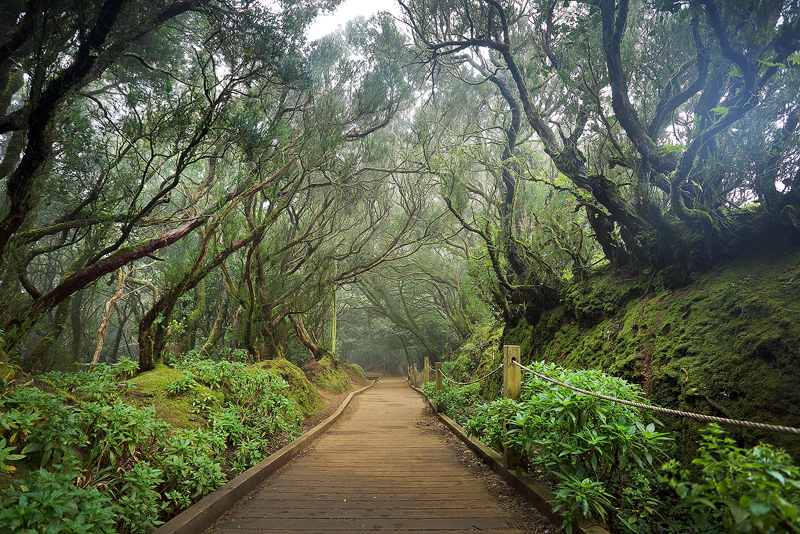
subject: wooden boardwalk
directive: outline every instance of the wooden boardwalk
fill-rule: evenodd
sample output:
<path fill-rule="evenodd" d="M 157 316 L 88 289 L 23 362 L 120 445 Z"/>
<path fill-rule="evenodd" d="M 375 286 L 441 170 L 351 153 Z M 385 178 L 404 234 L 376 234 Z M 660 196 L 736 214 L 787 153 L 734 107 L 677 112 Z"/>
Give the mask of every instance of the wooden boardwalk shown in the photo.
<path fill-rule="evenodd" d="M 436 435 L 423 432 L 417 423 L 423 419 L 424 402 L 401 378 L 382 379 L 374 387 L 357 397 L 339 421 L 302 457 L 268 482 L 253 499 L 233 512 L 214 533 L 219 534 L 244 534 L 262 532 L 308 533 L 373 531 L 396 532 L 456 533 L 479 530 L 500 534 L 520 534 L 524 532 L 510 527 L 502 510 L 480 480 L 459 464 L 450 448 Z"/>

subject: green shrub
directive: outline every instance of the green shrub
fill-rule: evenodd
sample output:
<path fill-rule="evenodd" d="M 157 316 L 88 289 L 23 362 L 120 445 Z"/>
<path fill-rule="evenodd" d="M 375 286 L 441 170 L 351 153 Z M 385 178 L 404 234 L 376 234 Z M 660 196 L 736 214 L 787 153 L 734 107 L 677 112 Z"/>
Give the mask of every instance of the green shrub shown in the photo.
<path fill-rule="evenodd" d="M 0 531 L 24 534 L 38 534 L 42 532 L 49 534 L 69 533 L 73 534 L 88 533 L 115 533 L 116 518 L 115 509 L 108 492 L 102 492 L 96 487 L 85 488 L 75 486 L 77 472 L 74 463 L 51 472 L 43 469 L 35 471 L 27 481 L 19 481 L 20 490 L 9 489 L 4 492 L 9 499 L 0 503 Z"/>
<path fill-rule="evenodd" d="M 555 508 L 564 518 L 563 528 L 569 533 L 574 519 L 589 519 L 621 526 L 653 520 L 653 510 L 646 506 L 632 507 L 626 493 L 640 474 L 652 472 L 654 464 L 665 459 L 673 441 L 665 434 L 655 431 L 657 422 L 650 412 L 642 413 L 639 409 L 599 399 L 558 386 L 532 375 L 525 376 L 521 403 L 502 399 L 476 407 L 465 428 L 488 444 L 499 449 L 506 447 L 519 464 L 528 466 L 550 482 L 556 494 Z M 533 370 L 580 388 L 623 399 L 646 403 L 637 386 L 597 371 L 570 371 L 542 362 L 532 364 Z M 645 485 L 639 484 L 637 492 L 642 500 L 654 500 Z"/>
<path fill-rule="evenodd" d="M 185 430 L 176 433 L 167 441 L 157 464 L 163 472 L 164 482 L 160 489 L 165 498 L 164 508 L 172 515 L 220 487 L 225 481 L 225 476 L 217 459 L 221 451 L 214 445 L 220 444 L 201 431 Z"/>
<path fill-rule="evenodd" d="M 712 424 L 702 434 L 699 455 L 692 463 L 702 467 L 700 482 L 690 482 L 687 471 L 681 471 L 677 462 L 673 460 L 664 465 L 664 469 L 670 474 L 669 483 L 692 510 L 699 528 L 703 527 L 709 516 L 721 519 L 726 530 L 731 533 L 748 532 L 800 532 L 800 469 L 792 463 L 791 457 L 783 451 L 766 444 L 747 449 L 737 447 L 718 425 Z"/>
<path fill-rule="evenodd" d="M 221 486 L 226 481 L 222 458 L 227 458 L 235 475 L 262 459 L 270 450 L 275 439 L 298 435 L 302 416 L 295 404 L 283 394 L 287 383 L 264 370 L 247 368 L 242 363 L 216 362 L 189 357 L 181 364 L 186 374 L 173 389 L 176 394 L 199 386 L 198 381 L 225 392 L 226 405 L 212 415 L 209 408 L 220 400 L 207 395 L 199 397 L 193 408 L 208 414 L 210 423 L 205 430 L 176 430 L 156 416 L 154 407 L 138 408 L 122 403 L 120 393 L 128 387 L 124 381 L 136 369 L 129 360 L 73 374 L 49 373 L 48 378 L 54 386 L 71 395 L 66 403 L 63 393 L 56 394 L 25 386 L 10 392 L 5 386 L 0 389 L 0 469 L 8 472 L 14 470 L 13 462 L 25 462 L 28 467 L 42 467 L 7 491 L 0 509 L 0 532 L 118 532 L 123 534 L 151 532 L 165 520 Z"/>
<path fill-rule="evenodd" d="M 190 393 L 196 390 L 200 386 L 194 379 L 192 375 L 187 373 L 182 377 L 176 380 L 167 386 L 166 390 L 169 395 L 177 396 Z"/>
<path fill-rule="evenodd" d="M 161 494 L 156 490 L 163 482 L 163 472 L 159 469 L 153 468 L 145 462 L 138 462 L 130 471 L 123 474 L 121 482 L 121 494 L 117 502 L 118 523 L 126 530 L 134 534 L 145 533 L 150 533 L 164 522 L 158 519 L 165 507 L 161 500 Z"/>
<path fill-rule="evenodd" d="M 480 384 L 478 383 L 465 386 L 460 386 L 444 380 L 442 384 L 442 391 L 437 391 L 435 387 L 435 382 L 431 382 L 424 384 L 422 388 L 426 396 L 435 404 L 440 407 L 446 415 L 461 425 L 466 425 L 467 421 L 475 406 L 483 403 L 480 393 Z"/>

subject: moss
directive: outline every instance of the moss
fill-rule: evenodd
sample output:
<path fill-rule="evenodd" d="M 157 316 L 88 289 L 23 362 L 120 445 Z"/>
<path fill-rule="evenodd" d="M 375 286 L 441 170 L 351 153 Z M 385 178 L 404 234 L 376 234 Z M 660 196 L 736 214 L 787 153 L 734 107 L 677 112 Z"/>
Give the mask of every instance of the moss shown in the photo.
<path fill-rule="evenodd" d="M 19 366 L 0 360 L 0 380 L 4 380 L 10 383 L 16 379 L 20 375 L 24 375 L 24 374 Z"/>
<path fill-rule="evenodd" d="M 283 358 L 276 358 L 276 359 L 260 362 L 256 365 L 279 376 L 285 380 L 289 385 L 287 392 L 287 396 L 294 400 L 302 411 L 304 415 L 309 415 L 315 412 L 322 404 L 322 399 L 319 393 L 300 368 Z"/>
<path fill-rule="evenodd" d="M 695 276 L 690 286 L 674 287 L 678 279 L 646 273 L 635 279 L 607 274 L 596 275 L 587 282 L 576 282 L 565 289 L 561 304 L 545 312 L 534 327 L 523 321 L 505 333 L 503 343 L 520 345 L 524 363 L 533 360 L 553 361 L 570 368 L 597 368 L 641 385 L 650 398 L 662 406 L 683 410 L 800 428 L 800 323 L 795 319 L 800 312 L 800 248 L 770 253 L 754 252 L 717 266 L 714 270 Z M 728 432 L 746 447 L 763 440 L 784 448 L 795 458 L 800 458 L 800 442 L 788 435 L 730 427 Z M 683 432 L 679 444 L 684 461 L 694 453 L 700 423 L 687 419 L 663 418 L 670 428 Z M 495 356 L 481 364 L 480 369 L 488 371 L 499 362 L 500 350 Z M 484 386 L 484 394 L 499 394 L 499 383 Z"/>
<path fill-rule="evenodd" d="M 322 358 L 313 360 L 304 366 L 302 369 L 307 378 L 322 390 L 333 393 L 341 393 L 352 387 L 352 381 L 342 367 L 342 362 L 335 358 L 327 355 Z"/>
<path fill-rule="evenodd" d="M 477 327 L 467 342 L 448 358 L 455 363 L 449 367 L 453 379 L 460 381 L 467 381 L 487 374 L 496 368 L 502 361 L 502 348 L 505 329 L 501 322 L 488 321 Z M 499 372 L 481 383 L 481 396 L 486 399 L 495 398 L 500 392 L 502 388 L 501 383 L 502 377 Z"/>
<path fill-rule="evenodd" d="M 153 405 L 158 417 L 174 426 L 184 428 L 197 428 L 205 425 L 206 421 L 201 415 L 193 413 L 192 399 L 204 396 L 210 396 L 216 399 L 212 412 L 220 408 L 225 400 L 222 393 L 200 385 L 192 393 L 175 396 L 167 394 L 167 387 L 174 382 L 184 376 L 184 371 L 168 367 L 162 364 L 156 364 L 155 369 L 141 374 L 130 380 L 136 387 L 126 395 L 125 402 L 138 407 Z"/>
<path fill-rule="evenodd" d="M 363 369 L 360 365 L 350 363 L 345 361 L 341 361 L 341 364 L 345 371 L 352 380 L 358 380 L 365 381 L 367 380 L 365 371 Z"/>

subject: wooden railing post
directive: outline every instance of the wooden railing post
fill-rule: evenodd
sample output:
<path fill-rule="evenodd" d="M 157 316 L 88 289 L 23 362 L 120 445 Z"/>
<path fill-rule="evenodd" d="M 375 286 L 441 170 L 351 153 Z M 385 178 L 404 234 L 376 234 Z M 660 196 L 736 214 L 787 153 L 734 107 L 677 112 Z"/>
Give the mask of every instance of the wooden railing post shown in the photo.
<path fill-rule="evenodd" d="M 520 346 L 505 345 L 504 350 L 503 373 L 503 397 L 519 402 L 521 398 L 521 369 L 513 363 L 520 362 Z M 503 456 L 505 467 L 510 470 L 515 469 L 518 463 L 517 458 L 519 451 L 514 451 L 504 444 Z M 512 428 L 504 421 L 504 427 L 506 432 Z"/>
<path fill-rule="evenodd" d="M 509 398 L 518 401 L 521 399 L 521 377 L 520 368 L 513 362 L 520 362 L 520 346 L 504 345 L 503 390 L 504 398 Z"/>
<path fill-rule="evenodd" d="M 413 383 L 413 387 L 418 388 L 418 371 L 415 364 L 412 367 L 413 379 L 412 377 Z"/>
<path fill-rule="evenodd" d="M 435 365 L 436 367 L 436 391 L 438 392 L 442 391 L 442 363 L 437 361 Z M 436 413 L 440 413 L 444 410 L 444 406 L 441 403 L 437 402 L 435 407 Z"/>
<path fill-rule="evenodd" d="M 425 357 L 424 359 L 423 376 L 423 384 L 427 384 L 428 383 L 430 378 L 429 373 L 430 366 L 429 365 L 429 357 Z"/>

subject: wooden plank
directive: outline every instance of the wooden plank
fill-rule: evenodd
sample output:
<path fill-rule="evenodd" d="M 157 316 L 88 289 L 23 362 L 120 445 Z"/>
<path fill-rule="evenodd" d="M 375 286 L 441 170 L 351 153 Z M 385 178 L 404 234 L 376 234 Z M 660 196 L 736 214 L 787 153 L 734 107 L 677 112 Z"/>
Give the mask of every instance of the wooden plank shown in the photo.
<path fill-rule="evenodd" d="M 258 529 L 238 529 L 222 528 L 215 531 L 219 534 L 255 534 L 265 532 L 290 532 L 293 534 L 320 534 L 320 530 L 297 529 L 282 527 L 274 530 Z M 384 529 L 380 532 L 401 532 L 405 533 L 422 532 L 426 534 L 475 534 L 475 529 L 461 530 L 406 530 Z M 515 529 L 492 529 L 485 531 L 492 534 L 521 534 L 522 531 Z"/>
<path fill-rule="evenodd" d="M 266 515 L 271 511 L 295 510 L 299 513 L 309 510 L 316 512 L 323 510 L 359 510 L 363 511 L 388 510 L 401 510 L 413 512 L 417 510 L 433 511 L 445 513 L 456 511 L 463 514 L 466 510 L 471 513 L 486 509 L 484 501 L 474 500 L 470 501 L 448 502 L 442 504 L 442 500 L 430 501 L 402 500 L 366 500 L 360 501 L 348 499 L 346 508 L 342 507 L 343 499 L 317 500 L 287 500 L 277 502 L 263 500 L 251 502 L 249 506 L 237 509 L 234 514 L 238 513 L 245 514 L 249 513 L 241 510 L 259 510 L 255 514 Z M 496 512 L 495 508 L 491 507 L 487 509 Z"/>
<path fill-rule="evenodd" d="M 353 408 L 297 462 L 261 489 L 246 505 L 236 509 L 214 534 L 255 534 L 263 532 L 319 533 L 376 530 L 387 532 L 424 532 L 430 534 L 458 534 L 480 530 L 502 534 L 523 534 L 509 525 L 506 515 L 480 481 L 458 462 L 450 448 L 435 434 L 426 431 L 417 424 L 422 418 L 424 405 L 419 397 L 401 382 L 382 381 L 354 402 Z"/>
<path fill-rule="evenodd" d="M 261 498 L 271 499 L 278 495 L 293 498 L 300 496 L 326 498 L 371 499 L 377 500 L 382 498 L 386 500 L 396 499 L 409 500 L 415 499 L 424 500 L 440 500 L 447 497 L 447 494 L 437 493 L 404 492 L 364 492 L 357 489 L 353 489 L 347 492 L 326 492 L 309 489 L 294 489 L 296 490 L 282 492 L 279 494 L 272 494 Z M 487 498 L 487 494 L 485 491 L 472 490 L 459 492 L 457 496 L 453 495 L 449 498 L 460 500 L 465 497 L 468 498 Z"/>
<path fill-rule="evenodd" d="M 449 529 L 472 530 L 503 529 L 509 528 L 508 524 L 504 519 L 494 518 L 434 519 L 430 518 L 378 519 L 364 518 L 365 519 L 304 519 L 299 522 L 303 529 L 316 530 L 325 532 L 367 530 L 384 530 L 388 529 L 403 530 L 445 530 Z M 253 518 L 232 518 L 226 524 L 226 528 L 233 529 L 263 529 L 270 530 L 287 529 L 287 519 Z"/>
<path fill-rule="evenodd" d="M 316 508 L 280 508 L 270 507 L 266 508 L 252 507 L 247 507 L 234 511 L 231 515 L 235 518 L 310 519 L 328 519 L 332 520 L 347 519 L 387 519 L 430 518 L 432 513 L 439 519 L 491 518 L 496 516 L 496 510 L 492 508 L 463 509 L 459 508 L 442 509 L 438 508 L 423 508 L 407 509 L 400 507 L 353 508 L 349 509 L 327 507 L 323 509 Z"/>

